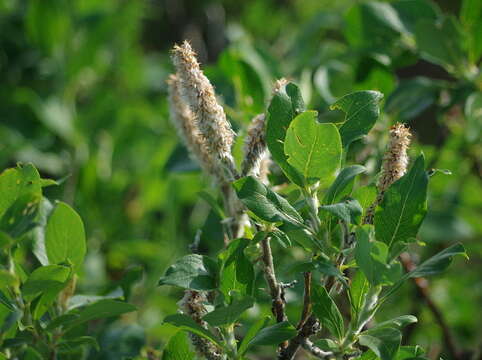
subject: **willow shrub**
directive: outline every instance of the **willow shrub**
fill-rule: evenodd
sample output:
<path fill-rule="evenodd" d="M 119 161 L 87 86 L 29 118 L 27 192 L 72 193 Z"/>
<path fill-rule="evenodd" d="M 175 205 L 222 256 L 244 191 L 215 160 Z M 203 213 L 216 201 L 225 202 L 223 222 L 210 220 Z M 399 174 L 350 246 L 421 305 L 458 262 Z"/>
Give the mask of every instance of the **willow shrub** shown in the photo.
<path fill-rule="evenodd" d="M 344 111 L 344 119 L 337 123 L 326 122 L 314 111 L 306 109 L 299 87 L 283 79 L 276 82 L 266 112 L 255 117 L 247 132 L 241 169 L 237 169 L 231 150 L 235 136 L 221 106 L 217 103 L 213 87 L 203 73 L 189 44 L 185 43 L 173 49 L 172 58 L 177 72 L 169 79 L 171 119 L 192 156 L 212 179 L 218 195 L 202 194 L 222 219 L 225 247 L 214 258 L 198 253 L 199 245 L 195 240 L 191 253 L 175 261 L 160 280 L 160 285 L 172 285 L 185 289 L 184 297 L 179 303 L 179 313 L 168 316 L 164 321 L 179 328 L 180 332 L 171 339 L 164 352 L 164 359 L 188 359 L 197 356 L 209 359 L 247 359 L 255 346 L 270 346 L 279 359 L 293 359 L 301 348 L 317 358 L 405 359 L 425 357 L 419 346 L 401 346 L 403 328 L 417 320 L 413 315 L 401 315 L 392 319 L 374 319 L 376 312 L 409 279 L 439 274 L 447 268 L 454 255 L 465 254 L 464 246 L 457 244 L 422 262 L 414 269 L 404 273 L 399 257 L 406 254 L 409 244 L 417 241 L 417 233 L 427 212 L 427 188 L 433 171 L 427 172 L 423 153 L 410 160 L 407 153 L 410 141 L 410 129 L 399 123 L 390 128 L 390 138 L 379 175 L 364 186 L 357 186 L 356 178 L 367 170 L 362 164 L 346 164 L 346 154 L 351 144 L 369 133 L 379 117 L 379 103 L 384 95 L 375 91 L 358 91 L 344 96 L 331 105 L 331 109 Z M 293 263 L 288 273 L 294 278 L 303 278 L 303 296 L 295 298 L 298 316 L 288 318 L 286 310 L 288 289 L 297 286 L 296 281 L 280 282 L 277 275 L 277 260 L 272 249 L 273 245 L 288 253 L 295 247 L 303 249 L 305 261 Z M 269 295 L 272 312 L 263 314 L 249 329 L 243 329 L 243 314 L 266 301 Z M 284 182 L 273 184 L 271 172 L 283 173 Z"/>

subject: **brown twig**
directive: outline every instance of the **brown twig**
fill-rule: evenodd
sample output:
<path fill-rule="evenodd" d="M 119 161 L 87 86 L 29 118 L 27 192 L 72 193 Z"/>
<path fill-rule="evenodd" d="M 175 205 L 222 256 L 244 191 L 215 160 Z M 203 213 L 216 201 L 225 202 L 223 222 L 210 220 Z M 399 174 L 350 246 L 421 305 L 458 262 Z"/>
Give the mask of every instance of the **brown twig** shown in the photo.
<path fill-rule="evenodd" d="M 319 329 L 319 323 L 317 319 L 314 315 L 310 315 L 303 325 L 299 330 L 297 335 L 292 339 L 290 341 L 287 347 L 281 350 L 278 357 L 279 360 L 289 360 L 293 359 L 296 354 L 298 350 L 306 341 L 309 337 L 317 333 Z"/>
<path fill-rule="evenodd" d="M 267 282 L 270 289 L 270 293 L 272 298 L 272 311 L 276 318 L 277 322 L 281 322 L 287 319 L 284 309 L 285 305 L 285 302 L 283 294 L 283 290 L 276 278 L 271 248 L 270 243 L 270 237 L 267 237 L 261 241 L 262 246 L 263 254 L 262 258 L 264 266 L 264 274 Z"/>
<path fill-rule="evenodd" d="M 424 278 L 412 278 L 417 292 L 420 297 L 423 298 L 428 307 L 442 331 L 445 344 L 452 358 L 456 360 L 460 360 L 461 358 L 460 353 L 457 348 L 453 334 L 442 313 L 431 297 L 428 286 L 428 281 Z M 416 266 L 408 253 L 402 253 L 400 256 L 400 260 L 406 271 L 411 271 L 416 268 Z"/>
<path fill-rule="evenodd" d="M 302 314 L 299 322 L 296 329 L 300 329 L 304 324 L 307 320 L 311 312 L 311 293 L 312 273 L 310 272 L 305 272 L 304 275 L 304 297 Z"/>
<path fill-rule="evenodd" d="M 287 317 L 285 313 L 285 306 L 284 291 L 282 286 L 278 282 L 276 278 L 274 266 L 272 253 L 270 243 L 270 237 L 267 237 L 261 241 L 263 254 L 262 258 L 265 278 L 268 284 L 270 290 L 270 294 L 272 299 L 272 312 L 275 317 L 277 322 L 282 322 L 287 320 Z M 281 349 L 283 349 L 287 346 L 287 342 L 283 342 L 280 346 Z"/>

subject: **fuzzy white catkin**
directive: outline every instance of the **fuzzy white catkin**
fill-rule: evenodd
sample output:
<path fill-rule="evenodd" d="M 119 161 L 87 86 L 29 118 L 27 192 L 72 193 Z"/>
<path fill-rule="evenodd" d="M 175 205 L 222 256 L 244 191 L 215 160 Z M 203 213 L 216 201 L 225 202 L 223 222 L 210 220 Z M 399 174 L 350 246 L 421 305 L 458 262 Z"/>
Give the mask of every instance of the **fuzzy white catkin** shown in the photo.
<path fill-rule="evenodd" d="M 178 303 L 179 308 L 181 309 L 183 313 L 189 316 L 202 327 L 206 329 L 208 328 L 207 323 L 201 318 L 208 312 L 204 306 L 204 302 L 206 302 L 206 297 L 204 293 L 192 290 L 186 290 L 182 299 Z M 221 360 L 223 357 L 221 350 L 214 344 L 208 340 L 190 332 L 190 338 L 193 345 L 199 355 L 209 360 Z"/>
<path fill-rule="evenodd" d="M 179 93 L 179 79 L 174 75 L 170 75 L 167 81 L 168 85 L 169 96 L 168 100 L 170 113 L 170 118 L 171 122 L 176 129 L 179 137 L 188 149 L 190 156 L 198 161 L 205 173 L 219 179 L 221 175 L 218 170 L 214 160 L 208 150 L 205 140 L 201 134 L 194 120 L 194 116 L 191 110 L 183 100 Z"/>
<path fill-rule="evenodd" d="M 409 161 L 407 151 L 410 144 L 410 139 L 411 135 L 409 129 L 399 122 L 390 128 L 390 138 L 387 152 L 385 154 L 383 159 L 382 172 L 378 182 L 378 189 L 380 193 L 384 193 L 390 185 L 402 177 L 406 173 Z"/>
<path fill-rule="evenodd" d="M 231 152 L 231 148 L 234 142 L 235 133 L 234 133 L 222 107 L 218 104 L 213 87 L 208 79 L 201 70 L 195 54 L 189 43 L 186 41 L 180 46 L 175 45 L 172 54 L 172 60 L 175 66 L 179 83 L 179 92 L 182 98 L 192 111 L 195 121 L 200 132 L 206 141 L 206 144 L 209 150 L 217 160 L 225 172 L 227 177 L 232 179 L 236 176 L 236 172 L 233 158 Z"/>
<path fill-rule="evenodd" d="M 390 137 L 388 147 L 383 159 L 382 167 L 382 171 L 377 184 L 378 191 L 377 198 L 367 211 L 363 221 L 366 224 L 372 224 L 374 217 L 376 207 L 382 202 L 385 193 L 389 186 L 399 179 L 406 173 L 409 161 L 407 151 L 410 144 L 411 133 L 407 127 L 400 123 L 397 123 L 390 128 Z"/>
<path fill-rule="evenodd" d="M 242 176 L 250 175 L 259 176 L 260 174 L 260 170 L 261 162 L 266 155 L 267 151 L 265 137 L 265 114 L 259 114 L 253 118 L 247 132 L 244 147 L 244 157 L 242 165 Z"/>

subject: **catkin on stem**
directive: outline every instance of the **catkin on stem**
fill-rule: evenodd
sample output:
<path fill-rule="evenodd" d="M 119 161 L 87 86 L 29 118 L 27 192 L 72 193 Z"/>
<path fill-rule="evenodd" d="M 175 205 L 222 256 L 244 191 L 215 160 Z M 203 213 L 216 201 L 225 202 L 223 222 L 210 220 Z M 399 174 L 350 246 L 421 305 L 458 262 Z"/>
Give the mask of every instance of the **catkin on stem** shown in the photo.
<path fill-rule="evenodd" d="M 204 172 L 220 180 L 221 176 L 217 166 L 208 149 L 204 138 L 201 134 L 194 120 L 194 115 L 188 105 L 182 99 L 179 92 L 179 80 L 175 75 L 171 75 L 168 80 L 169 100 L 170 118 L 171 122 L 176 129 L 179 137 L 188 149 L 190 156 L 197 160 Z"/>
<path fill-rule="evenodd" d="M 193 113 L 195 122 L 201 134 L 206 141 L 207 148 L 222 168 L 228 180 L 233 180 L 237 175 L 231 151 L 235 135 L 222 107 L 217 103 L 213 87 L 208 79 L 201 70 L 195 54 L 189 43 L 186 41 L 180 46 L 175 46 L 172 52 L 172 60 L 176 68 L 177 74 L 179 81 L 179 92 L 183 100 L 189 107 Z"/>
<path fill-rule="evenodd" d="M 385 192 L 389 187 L 392 184 L 403 176 L 407 170 L 409 159 L 407 153 L 408 148 L 410 144 L 411 133 L 407 127 L 400 123 L 398 123 L 390 128 L 390 137 L 388 147 L 383 159 L 381 176 L 380 177 L 377 185 L 378 191 L 377 198 L 367 211 L 367 212 L 363 221 L 364 224 L 372 224 L 376 207 L 380 204 L 383 199 Z"/>
<path fill-rule="evenodd" d="M 249 127 L 245 141 L 244 150 L 244 159 L 242 165 L 242 175 L 245 176 L 250 174 L 256 176 L 260 176 L 260 168 L 262 159 L 265 157 L 267 152 L 265 136 L 265 114 L 260 114 L 253 118 Z"/>
<path fill-rule="evenodd" d="M 206 297 L 204 293 L 192 290 L 186 290 L 183 299 L 178 303 L 179 307 L 185 314 L 189 316 L 197 323 L 201 326 L 206 329 L 208 328 L 207 324 L 202 318 L 207 312 L 207 311 L 203 303 L 206 301 Z M 193 345 L 199 355 L 209 360 L 220 360 L 224 358 L 222 351 L 214 344 L 208 340 L 190 332 L 190 338 Z"/>
<path fill-rule="evenodd" d="M 382 174 L 378 183 L 378 188 L 380 193 L 384 193 L 390 185 L 402 177 L 406 173 L 409 160 L 408 157 L 407 152 L 410 142 L 411 135 L 409 129 L 399 122 L 390 128 L 390 139 L 388 149 L 383 159 Z"/>

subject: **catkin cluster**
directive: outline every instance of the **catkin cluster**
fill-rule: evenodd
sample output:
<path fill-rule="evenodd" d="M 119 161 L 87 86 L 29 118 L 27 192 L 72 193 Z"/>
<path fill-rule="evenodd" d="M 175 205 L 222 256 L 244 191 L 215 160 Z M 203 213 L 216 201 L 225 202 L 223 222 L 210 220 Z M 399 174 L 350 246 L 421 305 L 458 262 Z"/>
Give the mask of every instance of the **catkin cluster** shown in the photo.
<path fill-rule="evenodd" d="M 402 177 L 406 173 L 409 160 L 408 157 L 407 152 L 410 142 L 411 135 L 409 129 L 399 122 L 390 128 L 390 138 L 387 152 L 385 154 L 383 160 L 381 177 L 379 178 L 378 185 L 378 189 L 380 193 L 384 193 L 390 185 Z"/>
<path fill-rule="evenodd" d="M 208 312 L 204 306 L 204 302 L 206 302 L 205 294 L 201 292 L 190 290 L 186 290 L 183 298 L 178 303 L 179 307 L 185 314 L 190 316 L 195 321 L 204 328 L 207 329 L 207 323 L 201 319 Z M 199 354 L 209 360 L 218 360 L 223 359 L 222 351 L 214 344 L 208 340 L 195 334 L 191 333 L 189 335 L 194 347 Z"/>
<path fill-rule="evenodd" d="M 259 176 L 261 165 L 261 161 L 266 157 L 267 153 L 265 134 L 265 114 L 260 114 L 253 118 L 249 127 L 245 141 L 244 150 L 244 159 L 242 165 L 242 175 L 253 174 L 251 175 Z"/>
<path fill-rule="evenodd" d="M 215 178 L 219 179 L 223 176 L 219 171 L 212 156 L 210 155 L 208 147 L 204 138 L 197 127 L 194 121 L 194 116 L 190 108 L 182 99 L 179 90 L 179 82 L 176 75 L 171 75 L 168 80 L 170 113 L 170 118 L 171 122 L 176 129 L 179 136 L 184 144 L 188 149 L 190 155 L 198 161 L 205 173 L 209 174 Z"/>
<path fill-rule="evenodd" d="M 380 204 L 383 199 L 385 193 L 389 186 L 402 177 L 406 173 L 409 160 L 407 153 L 408 148 L 410 144 L 411 133 L 407 127 L 401 123 L 397 123 L 391 127 L 388 148 L 384 156 L 382 164 L 382 171 L 377 184 L 378 191 L 377 198 L 367 211 L 363 223 L 368 224 L 372 224 L 376 207 Z"/>
<path fill-rule="evenodd" d="M 213 87 L 208 79 L 201 70 L 195 54 L 187 40 L 181 46 L 175 46 L 172 52 L 172 60 L 176 69 L 176 75 L 172 77 L 170 91 L 176 90 L 177 95 L 171 95 L 170 106 L 171 112 L 176 112 L 181 108 L 187 108 L 189 111 L 174 116 L 176 121 L 181 123 L 188 122 L 188 127 L 181 125 L 182 136 L 189 148 L 189 138 L 194 138 L 194 143 L 203 144 L 199 147 L 190 149 L 198 159 L 202 166 L 220 182 L 230 182 L 237 176 L 231 150 L 234 141 L 235 135 L 222 107 L 217 102 Z M 190 115 L 184 119 L 178 119 L 183 115 Z"/>

